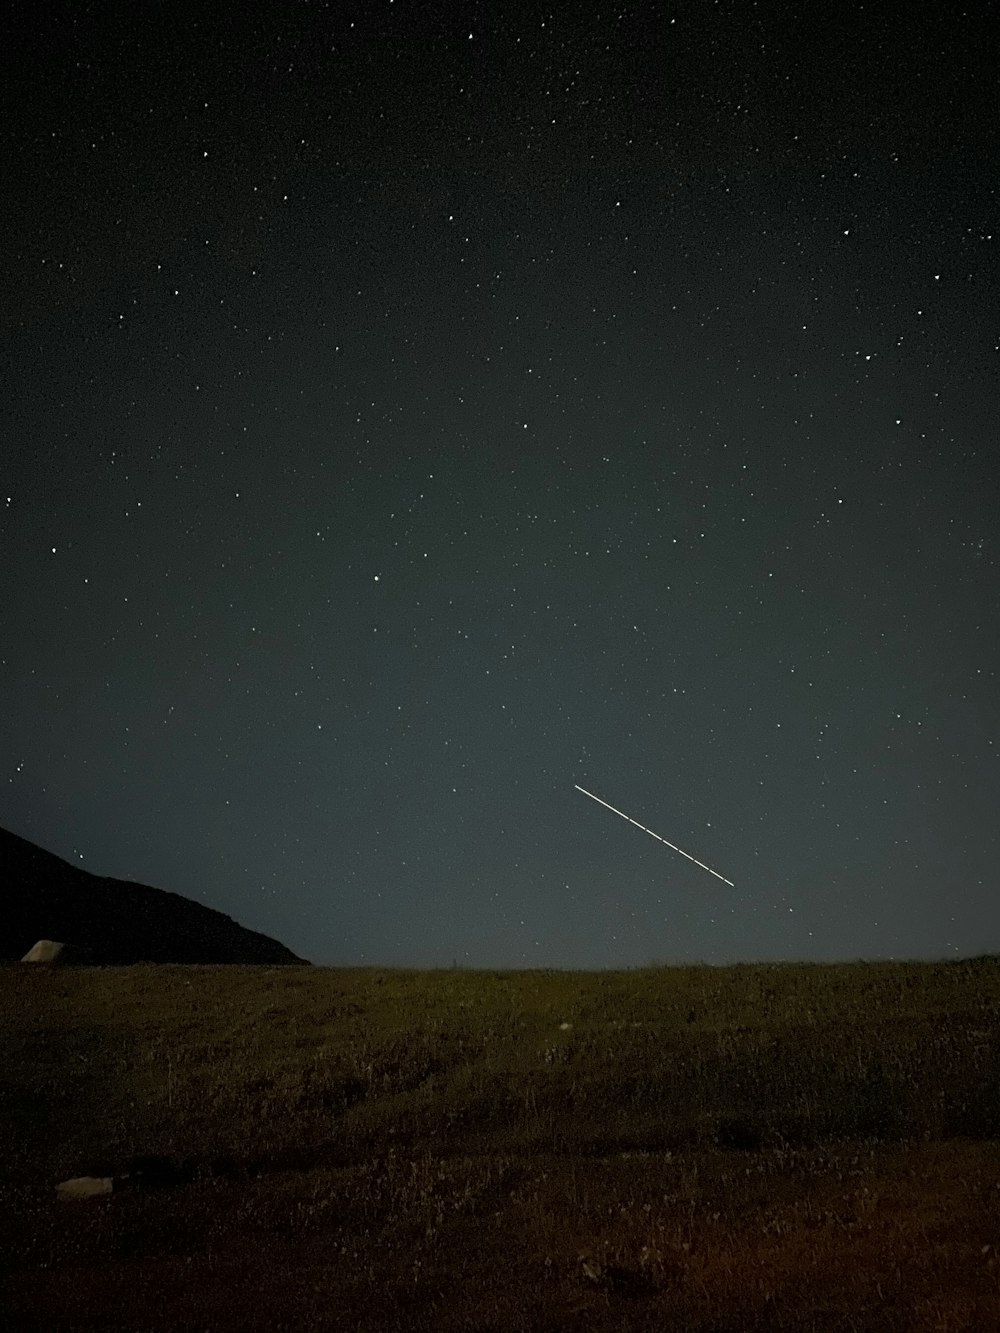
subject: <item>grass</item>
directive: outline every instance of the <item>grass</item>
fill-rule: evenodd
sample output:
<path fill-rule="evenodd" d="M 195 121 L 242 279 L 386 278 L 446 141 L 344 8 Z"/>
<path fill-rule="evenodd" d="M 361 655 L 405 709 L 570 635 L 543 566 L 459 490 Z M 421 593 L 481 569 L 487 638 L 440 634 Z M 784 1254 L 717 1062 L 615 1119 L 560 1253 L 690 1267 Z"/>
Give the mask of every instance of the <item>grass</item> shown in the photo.
<path fill-rule="evenodd" d="M 325 970 L 316 968 L 0 968 L 0 1114 L 6 1153 L 0 1187 L 0 1305 L 13 1329 L 228 1330 L 713 1330 L 960 1330 L 1000 1328 L 1000 960 L 949 963 L 653 968 L 622 973 Z M 80 1174 L 129 1176 L 108 1199 L 59 1203 L 55 1183 Z"/>

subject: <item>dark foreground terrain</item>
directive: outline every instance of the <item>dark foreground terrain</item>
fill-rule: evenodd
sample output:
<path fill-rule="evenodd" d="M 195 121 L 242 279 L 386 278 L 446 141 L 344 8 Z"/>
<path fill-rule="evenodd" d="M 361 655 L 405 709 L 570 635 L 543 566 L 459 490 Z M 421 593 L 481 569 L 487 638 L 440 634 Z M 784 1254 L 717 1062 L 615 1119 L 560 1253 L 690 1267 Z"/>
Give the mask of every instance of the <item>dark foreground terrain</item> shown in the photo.
<path fill-rule="evenodd" d="M 989 958 L 968 963 L 661 969 L 612 974 L 349 971 L 279 967 L 0 968 L 0 1311 L 10 1329 L 213 1330 L 496 1330 L 768 1330 L 988 1330 L 1000 1328 L 1000 963 Z M 116 1177 L 111 1195 L 86 1201 L 56 1200 L 56 1183 L 81 1174 Z"/>

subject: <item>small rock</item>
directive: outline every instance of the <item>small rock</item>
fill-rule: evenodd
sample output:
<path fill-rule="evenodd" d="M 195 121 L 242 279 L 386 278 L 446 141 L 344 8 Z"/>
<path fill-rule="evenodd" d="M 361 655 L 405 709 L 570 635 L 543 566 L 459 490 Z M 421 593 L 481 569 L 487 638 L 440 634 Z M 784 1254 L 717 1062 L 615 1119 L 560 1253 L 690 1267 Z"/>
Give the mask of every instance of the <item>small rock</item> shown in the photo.
<path fill-rule="evenodd" d="M 114 1181 L 112 1177 L 99 1177 L 85 1176 L 67 1180 L 57 1185 L 56 1190 L 57 1198 L 67 1200 L 92 1198 L 111 1194 L 114 1187 Z"/>
<path fill-rule="evenodd" d="M 596 1284 L 601 1282 L 603 1277 L 603 1268 L 590 1254 L 580 1254 L 579 1261 L 582 1275 L 589 1281 Z"/>
<path fill-rule="evenodd" d="M 92 959 L 91 951 L 81 946 L 41 938 L 22 958 L 22 963 L 62 966 L 87 963 Z"/>

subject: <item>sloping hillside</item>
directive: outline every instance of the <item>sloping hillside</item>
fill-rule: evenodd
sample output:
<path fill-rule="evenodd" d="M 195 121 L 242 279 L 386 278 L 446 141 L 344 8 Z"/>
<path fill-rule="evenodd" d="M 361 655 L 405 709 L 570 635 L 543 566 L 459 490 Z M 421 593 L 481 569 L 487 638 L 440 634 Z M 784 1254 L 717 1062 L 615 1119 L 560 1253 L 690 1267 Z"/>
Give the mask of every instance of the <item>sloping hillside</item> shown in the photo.
<path fill-rule="evenodd" d="M 59 940 L 86 950 L 89 961 L 96 964 L 167 963 L 202 964 L 290 964 L 303 962 L 279 942 L 241 926 L 226 915 L 180 895 L 141 884 L 96 876 L 5 830 L 0 830 L 0 862 L 3 866 L 4 909 L 0 917 L 0 960 L 20 959 L 39 938 Z"/>

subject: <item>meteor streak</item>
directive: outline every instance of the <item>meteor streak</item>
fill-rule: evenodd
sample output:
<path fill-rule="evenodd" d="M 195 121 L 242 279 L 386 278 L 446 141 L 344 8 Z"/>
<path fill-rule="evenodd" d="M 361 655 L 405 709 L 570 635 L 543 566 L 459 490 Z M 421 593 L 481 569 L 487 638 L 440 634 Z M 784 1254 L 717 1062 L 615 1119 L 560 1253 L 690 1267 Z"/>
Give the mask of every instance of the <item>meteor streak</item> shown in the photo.
<path fill-rule="evenodd" d="M 623 812 L 575 783 L 574 788 L 666 845 L 698 866 L 730 886 L 735 887 L 734 882 L 724 876 L 651 830 L 642 825 Z"/>

